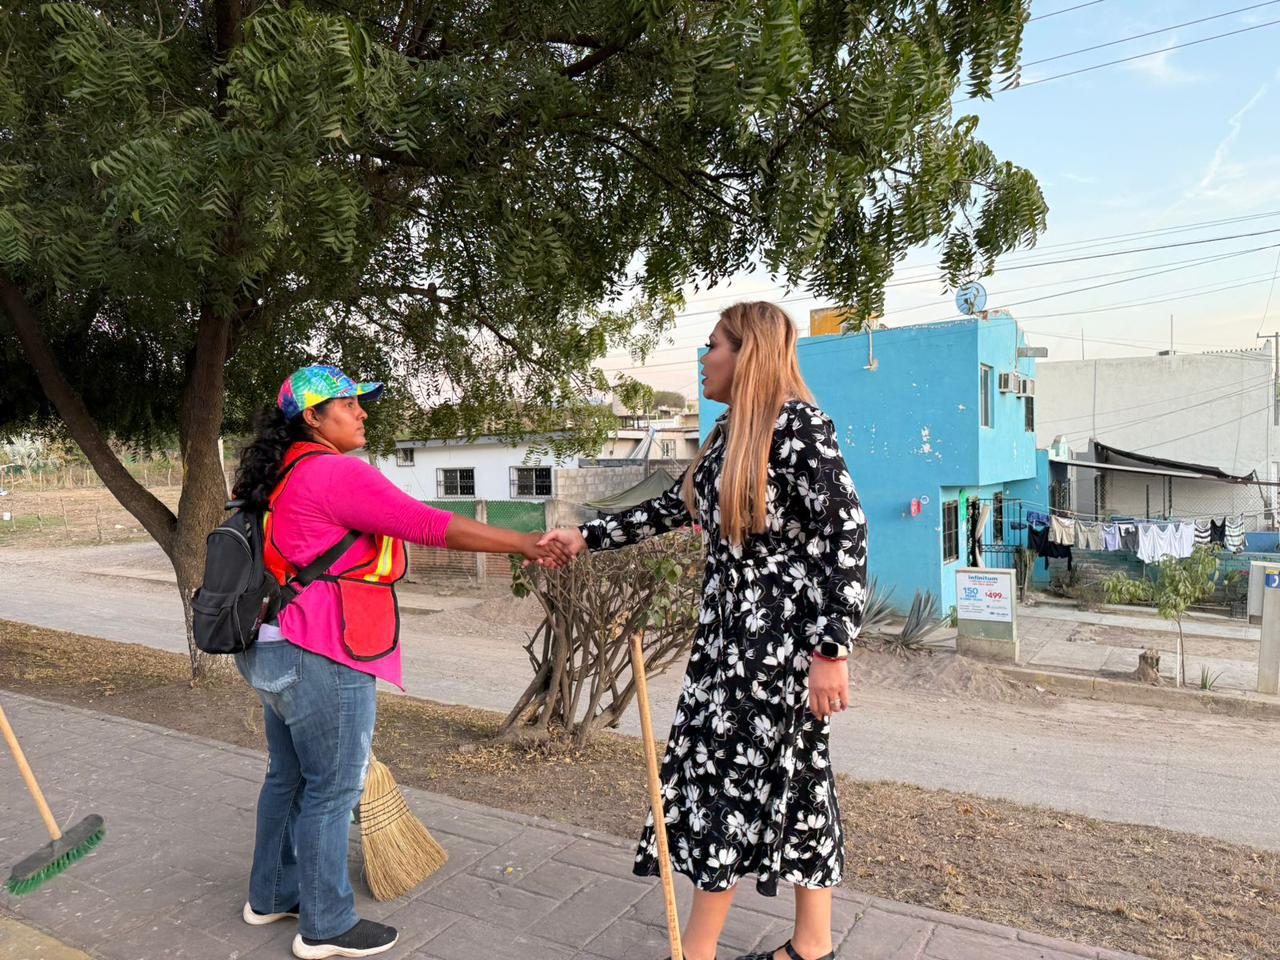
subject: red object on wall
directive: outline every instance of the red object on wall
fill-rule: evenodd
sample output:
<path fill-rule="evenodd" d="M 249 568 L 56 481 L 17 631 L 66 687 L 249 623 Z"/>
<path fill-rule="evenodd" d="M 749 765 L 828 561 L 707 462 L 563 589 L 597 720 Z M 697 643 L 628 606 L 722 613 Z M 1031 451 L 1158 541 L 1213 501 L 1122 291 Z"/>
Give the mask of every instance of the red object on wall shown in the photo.
<path fill-rule="evenodd" d="M 921 502 L 918 498 L 911 501 L 910 512 L 912 517 L 918 516 L 921 512 Z"/>

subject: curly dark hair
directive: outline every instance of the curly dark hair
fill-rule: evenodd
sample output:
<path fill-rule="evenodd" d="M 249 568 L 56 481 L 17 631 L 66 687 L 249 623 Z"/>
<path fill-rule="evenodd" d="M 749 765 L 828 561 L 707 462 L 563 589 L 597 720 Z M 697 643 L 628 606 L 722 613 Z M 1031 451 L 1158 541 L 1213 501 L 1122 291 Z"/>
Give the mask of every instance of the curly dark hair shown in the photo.
<path fill-rule="evenodd" d="M 249 509 L 264 510 L 271 495 L 278 483 L 285 455 L 292 444 L 313 439 L 312 431 L 300 415 L 289 421 L 275 403 L 260 409 L 254 420 L 255 437 L 242 453 L 232 490 L 233 498 L 244 501 Z M 320 411 L 331 401 L 327 400 L 311 408 Z"/>

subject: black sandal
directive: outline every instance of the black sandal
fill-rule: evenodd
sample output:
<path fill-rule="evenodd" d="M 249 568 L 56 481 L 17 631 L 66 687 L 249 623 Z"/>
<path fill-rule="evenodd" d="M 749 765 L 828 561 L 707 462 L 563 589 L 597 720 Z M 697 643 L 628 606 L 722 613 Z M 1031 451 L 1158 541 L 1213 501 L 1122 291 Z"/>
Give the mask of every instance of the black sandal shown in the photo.
<path fill-rule="evenodd" d="M 762 953 L 758 953 L 740 956 L 737 960 L 772 960 L 774 954 L 777 950 L 772 950 Z M 806 960 L 795 949 L 789 939 L 780 949 L 783 949 L 791 960 Z M 837 954 L 833 951 L 820 958 L 816 958 L 816 960 L 835 960 Z"/>

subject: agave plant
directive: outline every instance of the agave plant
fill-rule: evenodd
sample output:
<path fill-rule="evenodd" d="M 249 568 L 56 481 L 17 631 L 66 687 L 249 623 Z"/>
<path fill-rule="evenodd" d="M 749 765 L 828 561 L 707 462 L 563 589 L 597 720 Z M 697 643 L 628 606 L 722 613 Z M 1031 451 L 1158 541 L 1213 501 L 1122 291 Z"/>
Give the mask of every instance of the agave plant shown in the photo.
<path fill-rule="evenodd" d="M 880 590 L 877 579 L 873 576 L 868 581 L 866 588 L 866 597 L 863 610 L 862 631 L 864 635 L 879 635 L 883 626 L 892 618 L 893 612 L 890 602 L 894 591 L 892 587 L 885 593 Z"/>
<path fill-rule="evenodd" d="M 886 633 L 881 638 L 885 647 L 896 653 L 904 655 L 908 653 L 918 651 L 923 645 L 925 638 L 942 624 L 942 620 L 938 615 L 937 597 L 931 591 L 917 591 L 905 622 L 900 632 L 896 634 Z"/>

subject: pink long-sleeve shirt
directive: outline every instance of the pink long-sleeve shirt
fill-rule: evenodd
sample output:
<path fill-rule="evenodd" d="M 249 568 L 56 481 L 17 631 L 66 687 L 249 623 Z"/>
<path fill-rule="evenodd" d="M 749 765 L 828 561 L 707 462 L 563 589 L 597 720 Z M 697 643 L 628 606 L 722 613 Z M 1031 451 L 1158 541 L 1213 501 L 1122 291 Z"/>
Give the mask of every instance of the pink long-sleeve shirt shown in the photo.
<path fill-rule="evenodd" d="M 363 534 L 333 566 L 341 570 L 369 553 L 377 534 L 431 547 L 444 548 L 446 529 L 453 515 L 410 498 L 367 462 L 345 455 L 308 457 L 293 469 L 273 511 L 273 537 L 278 550 L 299 570 L 342 539 L 352 529 Z M 403 689 L 400 648 L 374 661 L 357 661 L 348 654 L 342 642 L 342 621 L 338 584 L 317 579 L 279 615 L 279 629 L 283 638 L 299 647 L 387 681 Z"/>

